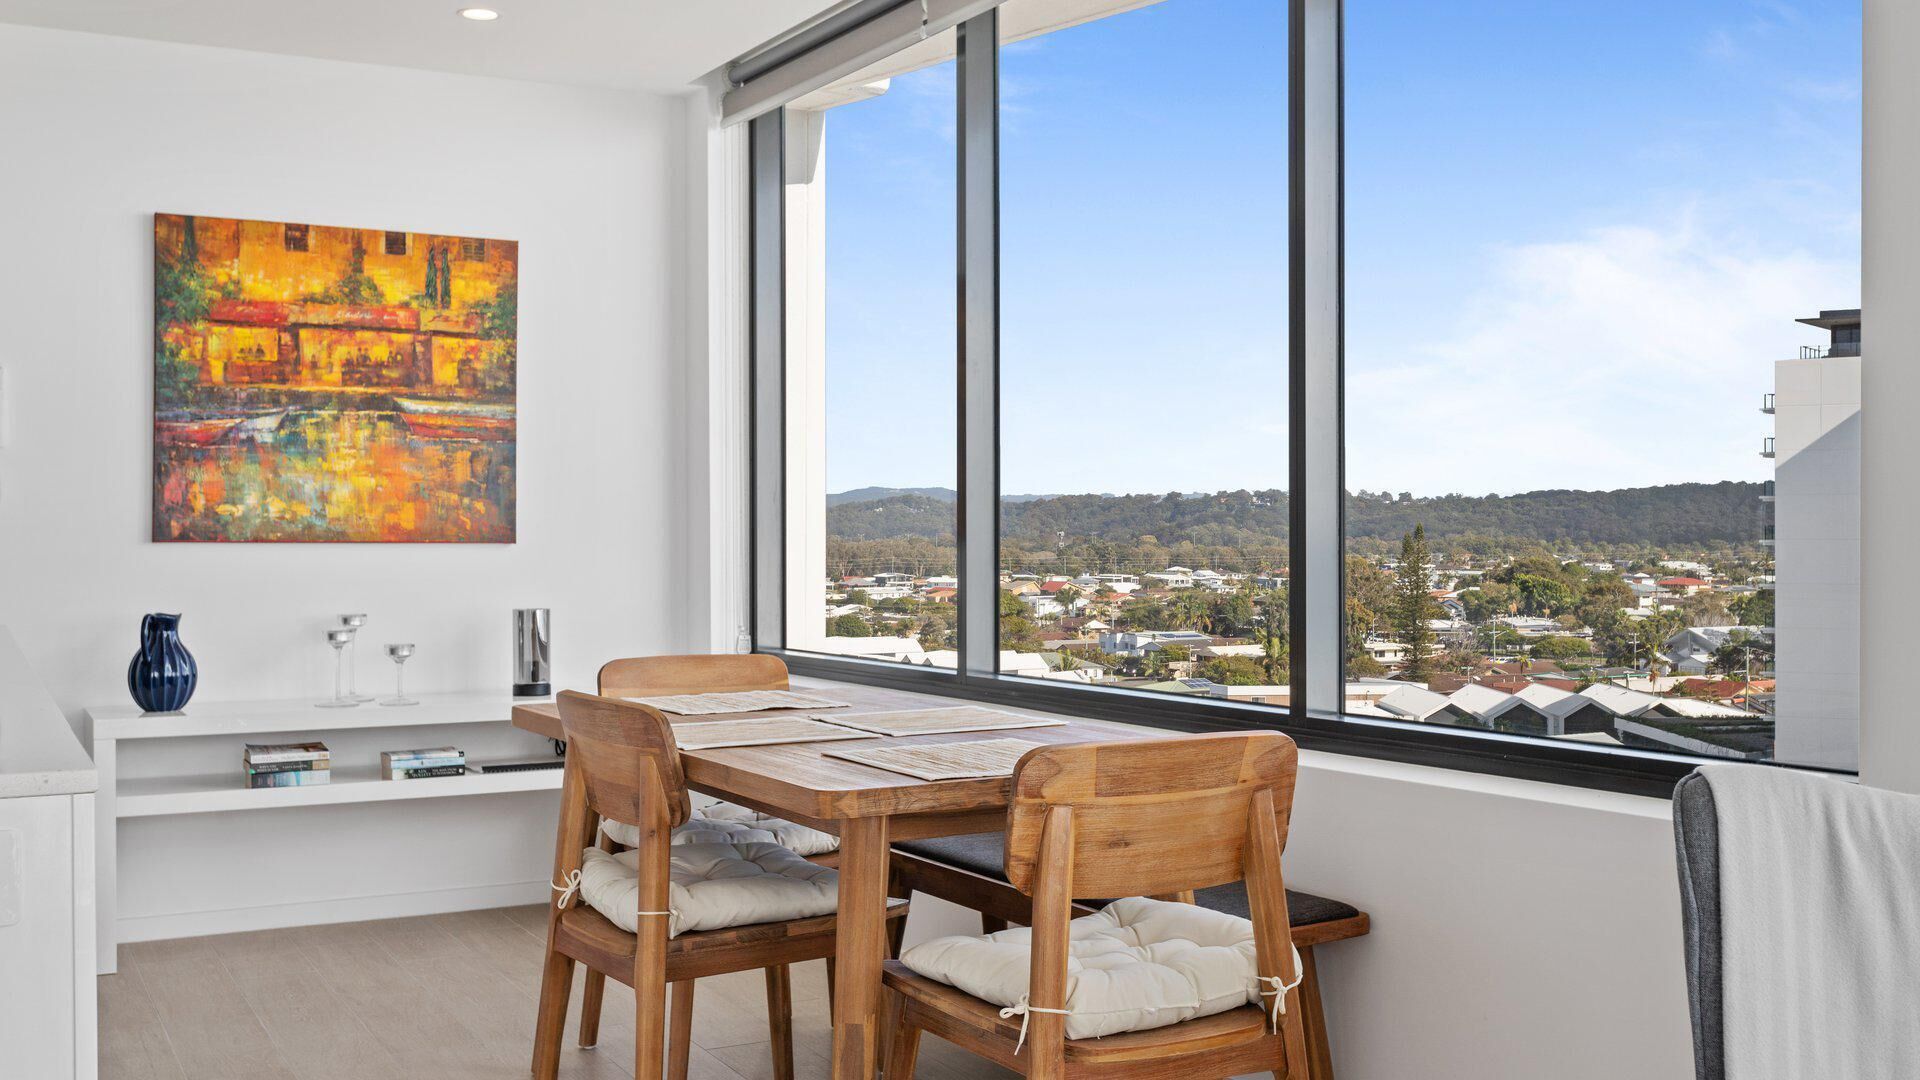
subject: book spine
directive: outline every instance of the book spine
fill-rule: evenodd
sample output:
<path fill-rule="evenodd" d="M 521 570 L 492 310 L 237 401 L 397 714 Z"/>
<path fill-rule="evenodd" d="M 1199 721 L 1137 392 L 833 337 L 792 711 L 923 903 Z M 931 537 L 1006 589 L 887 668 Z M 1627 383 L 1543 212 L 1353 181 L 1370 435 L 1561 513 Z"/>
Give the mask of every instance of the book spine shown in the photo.
<path fill-rule="evenodd" d="M 247 772 L 257 774 L 326 770 L 330 768 L 329 759 L 316 759 L 308 761 L 271 762 L 267 763 L 247 762 Z"/>
<path fill-rule="evenodd" d="M 466 771 L 465 766 L 455 765 L 414 768 L 398 768 L 390 770 L 388 779 L 393 780 L 401 780 L 464 775 Z"/>
<path fill-rule="evenodd" d="M 242 754 L 245 760 L 253 764 L 268 764 L 292 761 L 309 761 L 330 759 L 330 750 L 269 751 L 256 753 L 250 750 Z"/>
<path fill-rule="evenodd" d="M 249 775 L 248 788 L 267 788 L 322 785 L 330 782 L 330 770 L 312 770 L 310 771 L 259 774 Z"/>
<path fill-rule="evenodd" d="M 439 767 L 465 764 L 465 756 L 439 756 L 420 758 L 394 758 L 384 762 L 384 767 L 390 770 L 416 768 Z"/>

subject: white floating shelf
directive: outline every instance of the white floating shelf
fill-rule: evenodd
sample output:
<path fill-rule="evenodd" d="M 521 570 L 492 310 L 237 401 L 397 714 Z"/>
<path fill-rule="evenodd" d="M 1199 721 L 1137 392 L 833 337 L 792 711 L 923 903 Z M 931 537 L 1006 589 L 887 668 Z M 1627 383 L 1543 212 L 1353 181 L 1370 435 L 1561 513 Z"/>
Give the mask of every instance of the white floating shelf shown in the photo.
<path fill-rule="evenodd" d="M 515 698 L 505 692 L 416 694 L 419 705 L 392 707 L 370 702 L 351 708 L 317 708 L 312 701 L 294 700 L 192 703 L 184 710 L 172 713 L 145 713 L 132 705 L 89 708 L 95 739 L 125 740 L 231 734 L 246 735 L 280 732 L 329 731 L 509 722 L 514 705 L 548 701 L 552 698 Z"/>
<path fill-rule="evenodd" d="M 563 775 L 562 769 L 544 769 L 492 774 L 472 773 L 462 776 L 434 777 L 400 781 L 382 779 L 376 769 L 361 767 L 335 767 L 330 783 L 315 786 L 248 789 L 242 769 L 219 775 L 178 776 L 120 780 L 115 816 L 122 818 L 190 814 L 428 798 L 467 796 L 559 789 Z"/>

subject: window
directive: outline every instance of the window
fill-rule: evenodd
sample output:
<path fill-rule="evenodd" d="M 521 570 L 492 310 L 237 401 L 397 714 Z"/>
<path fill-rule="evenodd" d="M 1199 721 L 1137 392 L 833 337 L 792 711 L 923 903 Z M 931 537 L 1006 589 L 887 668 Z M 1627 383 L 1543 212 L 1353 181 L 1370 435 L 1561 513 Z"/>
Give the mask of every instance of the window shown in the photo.
<path fill-rule="evenodd" d="M 477 238 L 463 238 L 459 241 L 462 261 L 481 262 L 486 261 L 486 240 Z"/>
<path fill-rule="evenodd" d="M 784 170 L 787 439 L 787 644 L 796 649 L 947 668 L 956 666 L 955 458 L 954 189 L 954 35 L 950 32 L 785 106 Z"/>
<path fill-rule="evenodd" d="M 383 235 L 383 252 L 389 256 L 402 256 L 409 253 L 410 234 L 404 232 L 386 231 Z"/>
<path fill-rule="evenodd" d="M 1346 432 L 1349 671 L 1398 684 L 1354 709 L 1401 719 L 1700 755 L 1854 768 L 1857 709 L 1859 504 L 1859 476 L 1859 4 L 1815 2 L 1798 13 L 1642 2 L 1517 13 L 1501 5 L 1443 9 L 1415 0 L 1352 0 L 1346 6 Z M 1807 55 L 1835 58 L 1803 78 L 1779 77 Z"/>
<path fill-rule="evenodd" d="M 1010 674 L 1284 707 L 1289 694 L 1286 582 L 1288 557 L 1286 76 L 1283 63 L 1220 64 L 1222 50 L 1238 39 L 1286 40 L 1286 7 L 1267 0 L 1172 0 L 1069 25 L 1063 0 L 1012 0 L 1001 8 L 1000 308 L 1000 671 Z"/>
<path fill-rule="evenodd" d="M 309 250 L 309 226 L 305 224 L 296 224 L 288 223 L 283 226 L 283 245 L 285 250 L 291 252 L 305 252 Z"/>
<path fill-rule="evenodd" d="M 1504 0 L 1441 10 L 1419 0 L 1012 0 L 956 26 L 939 20 L 968 6 L 938 0 L 889 8 L 786 71 L 868 68 L 823 88 L 777 86 L 788 56 L 747 60 L 725 107 L 752 120 L 755 640 L 801 670 L 1204 731 L 1278 725 L 1312 747 L 1658 795 L 1702 759 L 1747 759 L 1847 771 L 1857 762 L 1859 538 L 1859 0 L 1819 0 L 1788 12 L 1646 1 L 1549 11 Z M 931 35 L 876 61 L 917 19 Z"/>

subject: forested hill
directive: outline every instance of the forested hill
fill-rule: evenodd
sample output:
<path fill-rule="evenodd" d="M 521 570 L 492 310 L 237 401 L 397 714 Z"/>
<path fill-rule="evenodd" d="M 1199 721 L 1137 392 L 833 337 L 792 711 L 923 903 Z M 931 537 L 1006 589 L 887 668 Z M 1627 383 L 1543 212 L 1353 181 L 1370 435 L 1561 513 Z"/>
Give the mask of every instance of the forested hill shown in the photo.
<path fill-rule="evenodd" d="M 1664 547 L 1753 542 L 1765 537 L 1767 517 L 1759 483 L 1724 482 L 1599 491 L 1551 490 L 1508 496 L 1395 497 L 1365 493 L 1347 498 L 1348 535 L 1390 541 L 1423 523 L 1430 538 L 1507 538 L 1554 544 L 1643 544 Z M 1163 545 L 1186 543 L 1235 547 L 1269 544 L 1288 536 L 1288 499 L 1285 491 L 1223 492 L 1210 495 L 1082 495 L 1043 497 L 1002 503 L 1005 536 L 1034 545 L 1051 545 L 1062 531 L 1069 537 L 1129 541 L 1149 535 Z M 907 493 L 836 503 L 829 497 L 828 534 L 840 540 L 952 539 L 954 509 L 950 494 Z"/>

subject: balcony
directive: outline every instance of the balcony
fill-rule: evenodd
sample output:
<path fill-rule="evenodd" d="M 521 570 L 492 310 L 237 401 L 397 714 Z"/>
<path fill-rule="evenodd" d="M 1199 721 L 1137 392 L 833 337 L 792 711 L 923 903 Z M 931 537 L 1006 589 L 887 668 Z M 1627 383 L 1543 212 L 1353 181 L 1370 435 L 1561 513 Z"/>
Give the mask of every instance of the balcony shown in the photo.
<path fill-rule="evenodd" d="M 1800 359 L 1821 359 L 1831 357 L 1860 356 L 1860 347 L 1857 341 L 1851 342 L 1837 342 L 1827 346 L 1800 346 Z"/>
<path fill-rule="evenodd" d="M 1775 404 L 1777 396 L 1773 393 L 1767 393 L 1763 395 L 1763 401 L 1759 411 L 1764 414 L 1771 415 L 1775 414 L 1776 410 Z"/>
<path fill-rule="evenodd" d="M 1762 486 L 1763 490 L 1758 496 L 1759 501 L 1770 504 L 1775 501 L 1775 482 L 1770 480 L 1763 482 Z"/>
<path fill-rule="evenodd" d="M 1759 454 L 1764 458 L 1771 459 L 1776 458 L 1776 452 L 1775 448 L 1776 442 L 1775 437 L 1769 436 L 1764 438 L 1763 443 L 1763 447 Z"/>

